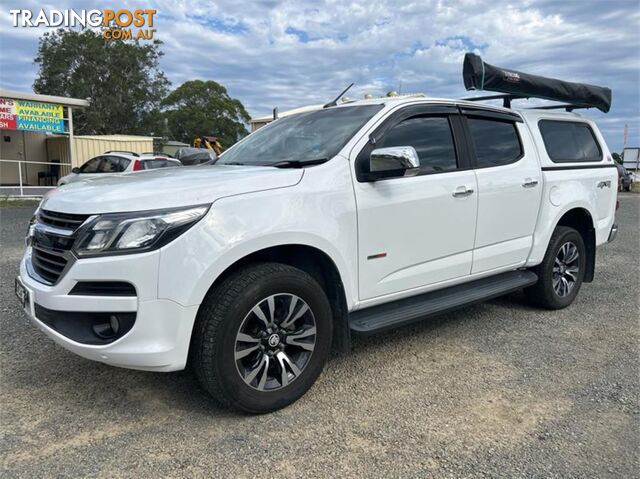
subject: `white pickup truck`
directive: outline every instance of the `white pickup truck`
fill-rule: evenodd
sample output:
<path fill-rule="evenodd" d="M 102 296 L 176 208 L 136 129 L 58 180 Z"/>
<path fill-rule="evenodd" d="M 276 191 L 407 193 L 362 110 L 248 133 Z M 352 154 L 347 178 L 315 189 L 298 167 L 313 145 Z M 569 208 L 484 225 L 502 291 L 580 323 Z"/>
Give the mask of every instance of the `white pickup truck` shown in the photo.
<path fill-rule="evenodd" d="M 176 371 L 191 364 L 204 388 L 222 403 L 258 414 L 284 407 L 304 395 L 320 374 L 332 348 L 349 350 L 351 334 L 373 333 L 521 289 L 541 307 L 556 309 L 571 305 L 583 283 L 594 280 L 596 249 L 614 238 L 617 172 L 604 140 L 594 122 L 577 114 L 539 109 L 516 110 L 467 101 L 408 96 L 354 101 L 279 119 L 247 137 L 223 154 L 216 165 L 199 168 L 165 169 L 69 184 L 51 192 L 42 201 L 32 221 L 16 287 L 27 314 L 51 339 L 81 356 L 116 366 L 157 371 Z"/>

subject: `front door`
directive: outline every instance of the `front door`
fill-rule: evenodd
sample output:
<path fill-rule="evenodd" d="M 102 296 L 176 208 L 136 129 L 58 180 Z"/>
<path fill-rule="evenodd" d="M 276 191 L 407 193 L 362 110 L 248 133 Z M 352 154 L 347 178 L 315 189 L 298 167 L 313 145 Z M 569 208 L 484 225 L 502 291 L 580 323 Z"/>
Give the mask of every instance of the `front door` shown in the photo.
<path fill-rule="evenodd" d="M 395 146 L 414 146 L 422 163 L 418 176 L 386 179 L 373 182 L 357 181 L 355 187 L 358 212 L 359 288 L 360 300 L 366 300 L 396 293 L 409 293 L 440 282 L 468 276 L 471 270 L 477 206 L 476 181 L 474 171 L 460 168 L 458 141 L 454 141 L 452 127 L 459 119 L 457 113 L 425 114 L 417 113 L 411 116 L 398 114 L 381 127 L 382 133 L 374 133 L 375 148 Z M 371 147 L 365 147 L 356 160 L 356 169 L 367 165 Z"/>

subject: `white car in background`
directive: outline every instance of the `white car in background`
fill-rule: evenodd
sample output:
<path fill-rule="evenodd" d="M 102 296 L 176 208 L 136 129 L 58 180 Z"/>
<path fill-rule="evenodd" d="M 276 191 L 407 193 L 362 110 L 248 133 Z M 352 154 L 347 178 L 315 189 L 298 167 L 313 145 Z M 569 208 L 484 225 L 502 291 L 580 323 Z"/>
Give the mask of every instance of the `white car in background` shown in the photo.
<path fill-rule="evenodd" d="M 75 167 L 70 174 L 63 177 L 58 181 L 57 186 L 61 186 L 70 183 L 78 181 L 107 175 L 161 168 L 182 166 L 182 163 L 178 160 L 159 155 L 144 153 L 141 155 L 133 152 L 117 151 L 108 151 L 103 154 L 93 158 L 84 163 L 81 167 Z"/>

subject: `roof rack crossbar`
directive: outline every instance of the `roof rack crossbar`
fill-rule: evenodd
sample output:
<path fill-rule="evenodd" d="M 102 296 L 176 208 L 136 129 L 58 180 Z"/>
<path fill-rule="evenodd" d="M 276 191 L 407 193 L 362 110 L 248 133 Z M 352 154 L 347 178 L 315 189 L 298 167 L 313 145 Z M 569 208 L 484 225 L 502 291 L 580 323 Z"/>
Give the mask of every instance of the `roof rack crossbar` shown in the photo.
<path fill-rule="evenodd" d="M 529 97 L 519 95 L 507 94 L 500 94 L 496 95 L 492 95 L 476 97 L 464 98 L 461 100 L 470 101 L 484 101 L 502 99 L 503 101 L 503 107 L 507 108 L 511 108 L 511 101 L 517 99 L 526 99 Z"/>
<path fill-rule="evenodd" d="M 464 98 L 461 100 L 474 102 L 479 101 L 484 101 L 502 99 L 503 101 L 503 107 L 507 108 L 511 108 L 511 101 L 518 99 L 528 99 L 531 97 L 509 94 L 498 94 L 494 95 Z M 578 104 L 561 103 L 557 104 L 547 105 L 528 108 L 529 109 L 549 110 L 560 109 L 564 109 L 568 112 L 571 112 L 576 109 L 586 109 L 593 108 L 593 106 L 584 104 Z"/>
<path fill-rule="evenodd" d="M 532 109 L 545 110 L 564 109 L 568 112 L 571 112 L 576 109 L 586 109 L 593 108 L 593 106 L 587 105 L 565 104 L 555 104 L 553 105 L 547 105 L 536 107 L 529 108 Z"/>

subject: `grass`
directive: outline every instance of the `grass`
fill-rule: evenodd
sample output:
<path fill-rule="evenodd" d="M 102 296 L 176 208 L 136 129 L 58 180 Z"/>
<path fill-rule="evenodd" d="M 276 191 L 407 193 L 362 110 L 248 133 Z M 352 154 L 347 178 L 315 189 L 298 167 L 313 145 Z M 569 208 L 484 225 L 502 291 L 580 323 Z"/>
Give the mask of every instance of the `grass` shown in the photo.
<path fill-rule="evenodd" d="M 0 208 L 5 208 L 28 207 L 36 207 L 40 200 L 38 199 L 12 199 L 4 197 L 0 197 Z"/>

